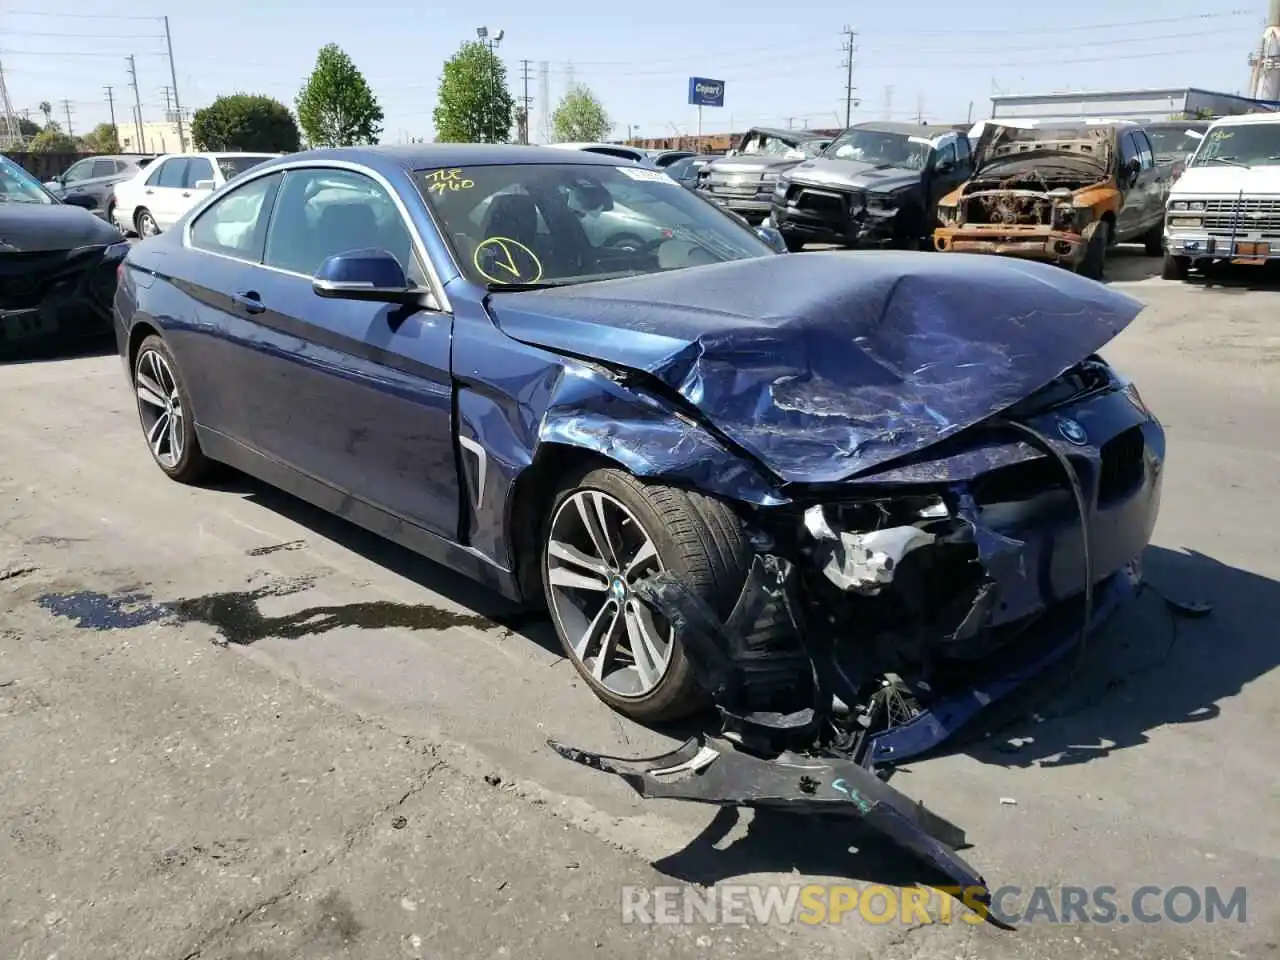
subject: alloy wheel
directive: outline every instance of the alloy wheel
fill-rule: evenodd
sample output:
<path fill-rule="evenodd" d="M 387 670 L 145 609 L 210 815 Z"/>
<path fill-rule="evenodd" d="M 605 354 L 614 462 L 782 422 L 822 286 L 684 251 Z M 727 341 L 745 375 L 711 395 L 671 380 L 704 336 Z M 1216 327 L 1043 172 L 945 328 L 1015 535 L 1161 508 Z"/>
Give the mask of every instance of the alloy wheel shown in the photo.
<path fill-rule="evenodd" d="M 639 699 L 657 688 L 668 671 L 673 647 L 673 629 L 634 595 L 634 583 L 663 568 L 655 543 L 634 514 L 614 497 L 596 490 L 581 489 L 564 499 L 552 518 L 546 550 L 546 569 L 553 616 L 573 655 L 597 683 L 618 697 Z"/>
<path fill-rule="evenodd" d="M 152 215 L 147 212 L 143 212 L 138 219 L 138 232 L 141 237 L 151 237 L 157 235 L 159 231 L 158 227 Z"/>
<path fill-rule="evenodd" d="M 135 377 L 135 385 L 140 419 L 148 445 L 157 462 L 166 469 L 174 470 L 182 459 L 185 441 L 185 415 L 176 378 L 167 359 L 156 350 L 147 350 L 138 358 Z"/>

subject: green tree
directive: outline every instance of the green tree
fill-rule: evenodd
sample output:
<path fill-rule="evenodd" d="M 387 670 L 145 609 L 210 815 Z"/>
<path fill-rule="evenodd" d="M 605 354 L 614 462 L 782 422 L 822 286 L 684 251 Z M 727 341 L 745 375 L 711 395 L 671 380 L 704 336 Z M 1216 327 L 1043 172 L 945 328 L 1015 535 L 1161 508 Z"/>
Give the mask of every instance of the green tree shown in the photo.
<path fill-rule="evenodd" d="M 17 118 L 20 134 L 25 138 L 30 138 L 36 136 L 41 130 L 40 126 L 25 117 Z"/>
<path fill-rule="evenodd" d="M 585 85 L 577 84 L 566 93 L 552 115 L 553 134 L 557 142 L 598 142 L 605 138 L 613 126 L 600 102 Z"/>
<path fill-rule="evenodd" d="M 103 123 L 98 125 L 89 133 L 80 138 L 84 150 L 88 152 L 103 154 L 121 153 L 117 130 L 111 123 Z"/>
<path fill-rule="evenodd" d="M 52 116 L 52 106 L 50 102 L 46 101 L 42 101 L 38 104 L 38 108 L 45 118 L 45 127 L 46 129 L 53 125 Z"/>
<path fill-rule="evenodd" d="M 300 91 L 295 102 L 299 123 L 311 147 L 328 147 L 376 144 L 381 133 L 384 114 L 363 75 L 356 67 L 349 56 L 336 44 L 330 43 L 321 48 L 312 73 Z"/>
<path fill-rule="evenodd" d="M 437 142 L 510 142 L 514 112 L 514 100 L 508 89 L 505 65 L 487 45 L 478 41 L 470 41 L 462 44 L 457 53 L 445 63 L 433 117 Z"/>
<path fill-rule="evenodd" d="M 60 153 L 73 153 L 82 152 L 82 146 L 76 138 L 64 134 L 55 124 L 51 124 L 49 128 L 45 129 L 31 139 L 28 148 L 31 152 Z"/>
<path fill-rule="evenodd" d="M 268 96 L 237 93 L 218 98 L 207 106 L 195 112 L 191 126 L 192 140 L 201 151 L 294 152 L 300 148 L 300 134 L 297 122 L 284 104 Z"/>

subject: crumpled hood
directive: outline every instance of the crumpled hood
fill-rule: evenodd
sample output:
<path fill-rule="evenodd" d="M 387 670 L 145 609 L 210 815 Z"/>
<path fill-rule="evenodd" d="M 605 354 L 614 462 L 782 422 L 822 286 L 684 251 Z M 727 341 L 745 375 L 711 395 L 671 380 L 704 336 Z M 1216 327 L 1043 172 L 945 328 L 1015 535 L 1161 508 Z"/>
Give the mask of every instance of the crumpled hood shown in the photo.
<path fill-rule="evenodd" d="M 727 175 L 748 174 L 760 174 L 780 171 L 800 163 L 801 159 L 789 159 L 772 156 L 738 156 L 718 159 L 703 168 L 704 172 Z"/>
<path fill-rule="evenodd" d="M 11 253 L 18 252 L 30 253 L 69 250 L 83 246 L 121 242 L 124 238 L 118 229 L 81 207 L 64 204 L 33 204 L 6 202 L 0 204 L 0 250 Z"/>
<path fill-rule="evenodd" d="M 1041 143 L 1043 152 L 1035 155 L 1042 159 L 1051 156 L 1053 142 L 1076 144 L 1077 150 L 1061 150 L 1060 156 L 1069 162 L 1077 161 L 1109 172 L 1111 164 L 1111 128 L 1101 125 L 1092 127 L 1075 125 L 1059 126 L 1049 124 L 1029 128 L 988 122 L 984 126 L 980 136 L 972 146 L 972 159 L 976 177 L 994 160 L 1006 161 L 1016 156 L 1007 154 L 999 157 L 992 155 L 1001 147 L 1015 141 L 1020 142 L 1022 151 L 1034 152 Z M 1088 145 L 1093 151 L 1092 155 L 1082 152 L 1078 148 Z"/>
<path fill-rule="evenodd" d="M 765 257 L 543 291 L 496 293 L 487 301 L 496 323 L 511 338 L 655 376 L 784 482 L 819 483 L 842 480 L 922 449 L 1011 406 L 1106 344 L 1142 310 L 1141 302 L 1051 265 L 991 257 L 948 257 L 916 252 L 864 251 Z"/>
<path fill-rule="evenodd" d="M 920 172 L 898 167 L 849 160 L 820 158 L 802 162 L 789 173 L 789 177 L 793 182 L 822 186 L 842 187 L 879 192 L 889 192 L 898 188 L 918 184 L 922 178 Z"/>

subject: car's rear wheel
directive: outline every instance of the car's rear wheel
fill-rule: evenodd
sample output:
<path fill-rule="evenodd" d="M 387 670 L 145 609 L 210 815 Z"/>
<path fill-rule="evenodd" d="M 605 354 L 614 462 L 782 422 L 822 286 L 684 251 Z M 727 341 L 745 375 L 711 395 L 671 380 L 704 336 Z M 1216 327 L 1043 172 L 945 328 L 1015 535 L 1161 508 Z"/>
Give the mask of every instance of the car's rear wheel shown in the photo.
<path fill-rule="evenodd" d="M 160 233 L 159 227 L 150 211 L 146 208 L 139 208 L 135 215 L 134 222 L 139 237 L 145 238 L 157 235 Z"/>
<path fill-rule="evenodd" d="M 181 483 L 194 483 L 206 476 L 212 465 L 201 449 L 197 437 L 189 398 L 178 374 L 178 367 L 166 343 L 158 336 L 153 335 L 146 338 L 140 346 L 135 361 L 133 378 L 140 422 L 147 445 L 156 463 L 167 476 Z"/>
<path fill-rule="evenodd" d="M 552 619 L 566 655 L 599 698 L 628 717 L 649 722 L 676 720 L 703 708 L 708 702 L 670 625 L 638 599 L 632 588 L 642 578 L 664 570 L 678 576 L 723 619 L 731 612 L 749 572 L 752 552 L 739 519 L 725 503 L 707 496 L 641 480 L 615 468 L 596 468 L 572 478 L 555 496 L 544 528 L 541 564 L 544 588 Z"/>
<path fill-rule="evenodd" d="M 1144 239 L 1144 246 L 1146 255 L 1154 257 L 1162 256 L 1164 252 L 1163 244 L 1164 224 L 1163 219 L 1158 223 L 1148 233 Z"/>

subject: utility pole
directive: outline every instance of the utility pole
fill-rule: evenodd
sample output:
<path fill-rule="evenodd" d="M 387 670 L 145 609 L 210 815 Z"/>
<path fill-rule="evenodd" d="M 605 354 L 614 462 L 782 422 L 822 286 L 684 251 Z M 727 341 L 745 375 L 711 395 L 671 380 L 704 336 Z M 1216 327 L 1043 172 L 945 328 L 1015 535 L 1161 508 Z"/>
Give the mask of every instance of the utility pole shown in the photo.
<path fill-rule="evenodd" d="M 894 89 L 893 85 L 888 85 L 884 88 L 883 107 L 883 119 L 887 121 L 892 120 L 892 101 Z"/>
<path fill-rule="evenodd" d="M 161 93 L 164 103 L 165 119 L 168 120 L 171 114 L 170 87 L 162 87 Z"/>
<path fill-rule="evenodd" d="M 15 117 L 3 71 L 4 67 L 0 66 L 0 113 L 0 144 L 7 148 L 23 144 L 23 139 L 20 125 Z"/>
<path fill-rule="evenodd" d="M 72 127 L 71 108 L 71 102 L 67 99 L 63 99 L 61 103 L 64 109 L 67 125 L 67 135 L 70 137 L 74 136 Z"/>
<path fill-rule="evenodd" d="M 846 128 L 851 125 L 851 114 L 854 107 L 860 105 L 860 101 L 855 96 L 855 89 L 853 85 L 853 71 L 857 47 L 855 43 L 857 32 L 847 25 L 841 30 L 844 37 L 842 48 L 845 54 L 845 60 L 841 63 L 846 69 L 845 98 L 845 124 Z"/>
<path fill-rule="evenodd" d="M 522 102 L 523 114 L 523 121 L 521 125 L 521 144 L 529 144 L 529 125 L 532 99 L 529 93 L 529 85 L 531 77 L 531 61 L 526 59 L 521 61 L 523 90 Z"/>
<path fill-rule="evenodd" d="M 138 152 L 145 153 L 146 149 L 142 120 L 142 114 L 139 89 L 137 84 L 135 56 L 131 54 L 126 58 L 130 77 L 130 85 L 135 95 L 134 117 L 137 140 Z"/>
<path fill-rule="evenodd" d="M 793 125 L 794 117 L 785 117 L 786 129 L 793 129 Z"/>
<path fill-rule="evenodd" d="M 917 99 L 917 112 L 916 119 L 918 124 L 923 124 L 924 122 L 923 116 L 924 100 L 923 91 L 919 91 Z"/>
<path fill-rule="evenodd" d="M 119 134 L 115 116 L 113 87 L 107 84 L 104 88 L 107 101 L 109 105 L 109 111 L 112 135 L 116 142 L 118 149 Z"/>
<path fill-rule="evenodd" d="M 173 106 L 179 143 L 179 152 L 186 152 L 185 139 L 183 125 L 183 119 L 176 78 L 176 68 L 174 63 L 171 36 L 168 17 L 166 14 L 164 21 L 165 34 L 170 68 L 173 99 Z"/>

